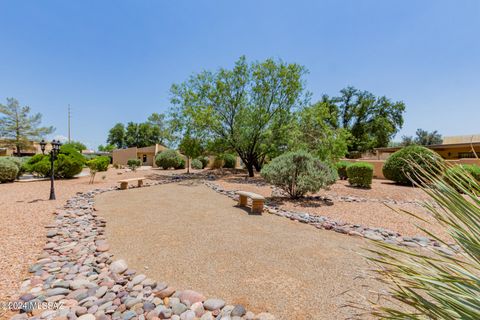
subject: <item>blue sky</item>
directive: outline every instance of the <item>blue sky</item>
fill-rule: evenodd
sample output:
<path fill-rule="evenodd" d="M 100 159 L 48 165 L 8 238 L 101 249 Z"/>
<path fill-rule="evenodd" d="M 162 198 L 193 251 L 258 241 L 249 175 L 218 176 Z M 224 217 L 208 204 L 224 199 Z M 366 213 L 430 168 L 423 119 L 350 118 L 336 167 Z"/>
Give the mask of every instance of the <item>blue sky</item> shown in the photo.
<path fill-rule="evenodd" d="M 0 0 L 0 103 L 13 96 L 44 116 L 44 123 L 55 126 L 57 135 L 67 135 L 67 104 L 72 106 L 72 138 L 85 142 L 90 148 L 105 143 L 108 129 L 117 122 L 142 121 L 152 112 L 165 112 L 169 107 L 169 89 L 172 83 L 181 82 L 194 72 L 231 66 L 239 56 L 246 55 L 250 61 L 273 57 L 304 65 L 308 68 L 307 85 L 316 100 L 324 93 L 335 95 L 342 88 L 349 85 L 397 100 L 403 100 L 407 105 L 404 127 L 398 135 L 413 134 L 417 128 L 436 129 L 445 135 L 480 133 L 480 1 L 400 0 L 298 1 L 199 1 L 100 1 Z"/>

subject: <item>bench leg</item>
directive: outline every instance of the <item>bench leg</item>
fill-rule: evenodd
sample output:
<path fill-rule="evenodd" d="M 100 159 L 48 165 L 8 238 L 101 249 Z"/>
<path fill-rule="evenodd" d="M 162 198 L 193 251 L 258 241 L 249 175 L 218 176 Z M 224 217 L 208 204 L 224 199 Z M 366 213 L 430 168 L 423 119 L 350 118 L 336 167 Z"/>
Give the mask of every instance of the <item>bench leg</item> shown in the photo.
<path fill-rule="evenodd" d="M 138 187 L 142 187 L 143 185 L 143 180 L 138 180 Z"/>
<path fill-rule="evenodd" d="M 252 200 L 252 205 L 251 212 L 254 213 L 260 213 L 260 215 L 263 211 L 264 201 L 262 200 Z"/>
<path fill-rule="evenodd" d="M 240 195 L 239 196 L 239 203 L 238 201 L 239 206 L 247 206 L 247 202 L 248 200 L 246 196 Z"/>
<path fill-rule="evenodd" d="M 128 182 L 121 182 L 120 187 L 121 190 L 124 190 L 128 188 Z"/>

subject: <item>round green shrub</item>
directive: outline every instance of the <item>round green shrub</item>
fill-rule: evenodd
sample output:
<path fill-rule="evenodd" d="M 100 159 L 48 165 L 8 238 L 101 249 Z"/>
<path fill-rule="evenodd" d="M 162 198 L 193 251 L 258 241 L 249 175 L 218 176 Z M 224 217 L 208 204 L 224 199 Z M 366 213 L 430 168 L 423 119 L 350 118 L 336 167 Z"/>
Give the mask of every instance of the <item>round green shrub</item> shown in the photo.
<path fill-rule="evenodd" d="M 78 150 L 71 146 L 62 146 L 58 155 L 54 163 L 55 177 L 60 178 L 69 179 L 73 177 L 81 172 L 85 163 L 85 159 L 81 153 Z"/>
<path fill-rule="evenodd" d="M 291 198 L 298 198 L 303 196 L 308 192 L 313 193 L 317 192 L 321 189 L 327 187 L 335 182 L 337 178 L 337 174 L 335 170 L 306 151 L 298 151 L 296 152 L 288 152 L 274 159 L 261 170 L 262 177 L 268 182 L 280 188 L 290 195 Z"/>
<path fill-rule="evenodd" d="M 198 159 L 193 159 L 191 162 L 191 167 L 194 169 L 203 169 L 203 163 Z"/>
<path fill-rule="evenodd" d="M 412 180 L 415 182 L 420 183 L 419 179 L 417 175 L 421 174 L 419 168 L 412 167 L 412 164 L 418 166 L 423 170 L 431 171 L 431 167 L 438 167 L 439 163 L 443 163 L 443 159 L 435 152 L 422 146 L 413 145 L 405 147 L 394 153 L 387 159 L 383 167 L 383 174 L 385 178 L 394 181 L 399 184 L 406 185 L 412 185 Z"/>
<path fill-rule="evenodd" d="M 17 165 L 12 161 L 10 159 L 0 158 L 0 183 L 9 182 L 11 182 L 15 180 L 19 171 L 19 169 Z"/>
<path fill-rule="evenodd" d="M 133 171 L 135 171 L 139 166 L 140 168 L 141 164 L 140 159 L 130 159 L 128 160 L 127 161 L 127 166 Z"/>
<path fill-rule="evenodd" d="M 236 156 L 232 154 L 224 154 L 223 156 L 222 154 L 223 166 L 225 168 L 235 168 L 236 166 Z"/>
<path fill-rule="evenodd" d="M 91 170 L 100 171 L 98 172 L 106 171 L 108 170 L 108 166 L 110 162 L 110 158 L 107 156 L 100 156 L 90 160 L 86 163 L 88 168 L 89 167 Z"/>
<path fill-rule="evenodd" d="M 349 184 L 356 187 L 366 188 L 370 188 L 371 186 L 373 175 L 373 165 L 363 162 L 357 162 L 353 163 L 346 168 L 348 179 Z"/>
<path fill-rule="evenodd" d="M 335 167 L 337 170 L 338 175 L 341 180 L 345 180 L 348 178 L 347 175 L 347 167 L 351 165 L 351 162 L 345 161 L 340 161 L 335 164 Z"/>
<path fill-rule="evenodd" d="M 209 162 L 209 158 L 206 156 L 202 156 L 197 158 L 200 162 L 201 160 L 202 166 L 202 168 L 206 168 L 207 167 Z"/>
<path fill-rule="evenodd" d="M 14 156 L 10 157 L 5 157 L 5 159 L 9 159 L 11 161 L 17 166 L 19 170 L 17 174 L 17 178 L 19 178 L 25 171 L 25 166 L 24 168 L 25 163 L 32 157 L 17 157 Z"/>
<path fill-rule="evenodd" d="M 177 151 L 169 149 L 167 149 L 157 154 L 155 161 L 156 165 L 166 170 L 170 168 L 174 168 L 176 169 L 181 167 L 182 165 L 182 160 L 183 162 L 183 167 L 185 167 L 184 160 L 183 158 Z"/>

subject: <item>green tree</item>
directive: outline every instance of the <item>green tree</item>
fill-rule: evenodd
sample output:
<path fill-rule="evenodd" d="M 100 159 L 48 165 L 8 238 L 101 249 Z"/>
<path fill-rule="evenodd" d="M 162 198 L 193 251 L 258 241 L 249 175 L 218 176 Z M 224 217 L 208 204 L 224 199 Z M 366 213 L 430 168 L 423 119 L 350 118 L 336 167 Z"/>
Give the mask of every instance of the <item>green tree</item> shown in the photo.
<path fill-rule="evenodd" d="M 79 151 L 80 152 L 87 149 L 86 145 L 81 142 L 72 140 L 72 141 L 69 142 L 64 144 L 65 145 L 70 146 L 75 149 Z"/>
<path fill-rule="evenodd" d="M 5 105 L 0 104 L 0 136 L 5 139 L 10 145 L 15 146 L 17 155 L 21 156 L 21 150 L 33 140 L 38 140 L 44 136 L 53 132 L 54 130 L 53 126 L 47 127 L 40 127 L 42 115 L 38 113 L 32 115 L 30 114 L 31 110 L 29 106 L 21 106 L 17 100 L 13 98 L 7 98 L 7 104 Z"/>
<path fill-rule="evenodd" d="M 108 145 L 103 146 L 105 145 L 99 145 L 98 147 L 98 151 L 105 152 L 111 152 L 116 149 L 116 146 L 111 144 L 106 144 Z"/>
<path fill-rule="evenodd" d="M 120 149 L 124 147 L 125 145 L 125 126 L 121 123 L 117 123 L 116 125 L 109 130 L 108 138 L 107 139 L 107 143 L 111 145 L 115 145 L 116 147 Z"/>
<path fill-rule="evenodd" d="M 158 127 L 151 124 L 147 122 L 143 123 L 139 123 L 129 122 L 127 125 L 125 135 L 125 142 L 126 146 L 131 147 L 145 147 L 160 143 L 160 132 Z"/>
<path fill-rule="evenodd" d="M 247 63 L 246 58 L 242 56 L 236 63 L 233 69 L 221 69 L 216 72 L 205 71 L 190 77 L 187 81 L 180 84 L 174 84 L 171 89 L 171 102 L 177 109 L 177 114 L 190 118 L 196 126 L 207 129 L 209 141 L 215 141 L 217 147 L 234 150 L 242 160 L 248 170 L 249 176 L 254 176 L 254 167 L 258 171 L 266 158 L 287 148 L 291 131 L 288 126 L 292 123 L 293 116 L 292 111 L 305 103 L 304 84 L 303 78 L 306 72 L 305 68 L 297 64 L 289 64 L 271 59 L 260 62 Z"/>
<path fill-rule="evenodd" d="M 322 97 L 322 102 L 327 103 L 332 113 L 338 117 L 337 121 L 332 121 L 337 127 L 342 128 L 350 132 L 351 136 L 350 142 L 348 148 L 349 151 L 357 151 L 362 152 L 370 150 L 377 147 L 385 147 L 403 125 L 403 114 L 405 110 L 405 104 L 400 101 L 394 102 L 384 96 L 378 97 L 367 91 L 362 91 L 352 87 L 348 87 L 340 90 L 341 96 L 330 98 L 326 95 Z"/>
<path fill-rule="evenodd" d="M 347 130 L 336 126 L 337 120 L 336 114 L 331 112 L 331 105 L 327 102 L 321 101 L 304 108 L 298 112 L 298 124 L 296 132 L 296 139 L 293 139 L 290 149 L 294 150 L 305 149 L 309 151 L 321 160 L 333 163 L 345 156 L 348 150 L 348 145 L 350 134 Z"/>
<path fill-rule="evenodd" d="M 159 132 L 158 139 L 159 143 L 165 146 L 169 144 L 169 143 L 172 139 L 171 130 L 169 123 L 166 119 L 166 115 L 161 113 L 153 113 L 147 118 L 147 122 L 158 129 L 158 134 Z"/>
<path fill-rule="evenodd" d="M 190 163 L 191 159 L 194 159 L 202 155 L 204 151 L 204 144 L 201 138 L 196 137 L 192 134 L 190 130 L 186 131 L 179 145 L 179 151 L 187 157 L 187 173 L 190 173 Z"/>
<path fill-rule="evenodd" d="M 426 146 L 431 145 L 442 144 L 443 140 L 442 135 L 437 132 L 436 130 L 431 132 L 421 129 L 417 129 L 416 132 L 416 136 L 414 140 L 416 144 Z"/>

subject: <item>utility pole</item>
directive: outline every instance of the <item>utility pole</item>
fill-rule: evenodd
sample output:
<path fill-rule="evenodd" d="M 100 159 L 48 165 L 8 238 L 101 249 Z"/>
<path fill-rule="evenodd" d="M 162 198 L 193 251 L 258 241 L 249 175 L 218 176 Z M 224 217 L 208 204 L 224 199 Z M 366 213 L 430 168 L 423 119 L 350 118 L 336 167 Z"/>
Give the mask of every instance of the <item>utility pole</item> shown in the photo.
<path fill-rule="evenodd" d="M 70 104 L 68 104 L 68 141 L 70 144 L 71 140 L 71 126 L 70 128 L 71 119 Z"/>

